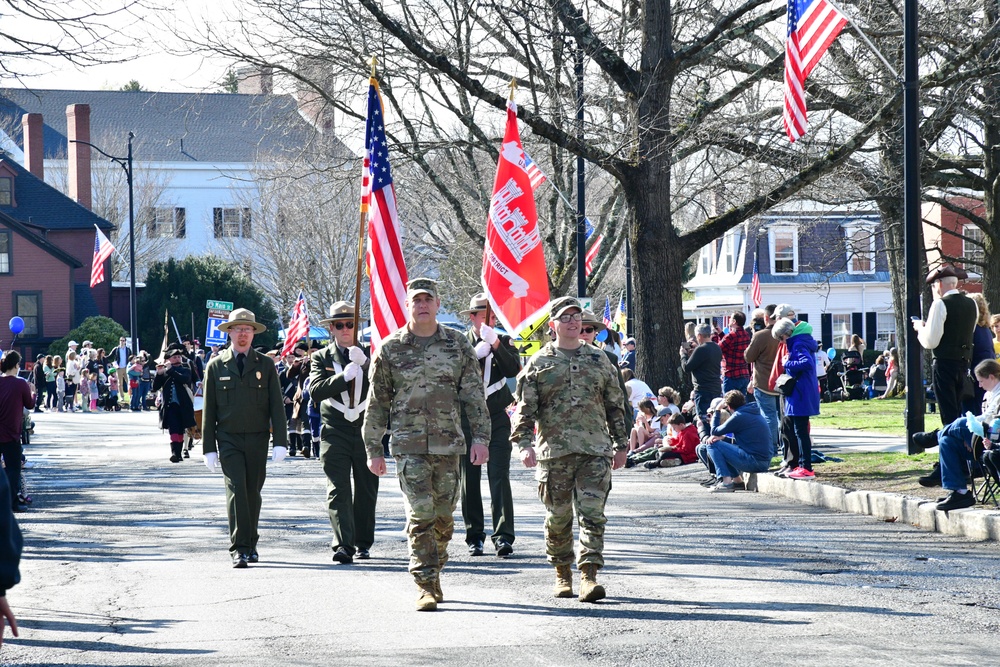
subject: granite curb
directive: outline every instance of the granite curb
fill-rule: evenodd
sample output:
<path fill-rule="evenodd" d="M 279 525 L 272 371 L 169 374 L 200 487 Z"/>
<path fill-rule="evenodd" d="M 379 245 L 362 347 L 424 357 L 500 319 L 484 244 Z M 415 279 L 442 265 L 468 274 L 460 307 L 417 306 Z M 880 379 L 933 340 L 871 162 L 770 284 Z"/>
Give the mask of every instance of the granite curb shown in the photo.
<path fill-rule="evenodd" d="M 992 510 L 976 507 L 947 512 L 935 510 L 936 501 L 910 497 L 901 494 L 861 490 L 853 491 L 813 481 L 794 480 L 777 477 L 771 474 L 762 473 L 755 476 L 757 488 L 760 492 L 787 497 L 804 503 L 838 511 L 869 515 L 887 522 L 903 522 L 923 530 L 964 537 L 978 541 L 1000 541 L 1000 510 Z"/>

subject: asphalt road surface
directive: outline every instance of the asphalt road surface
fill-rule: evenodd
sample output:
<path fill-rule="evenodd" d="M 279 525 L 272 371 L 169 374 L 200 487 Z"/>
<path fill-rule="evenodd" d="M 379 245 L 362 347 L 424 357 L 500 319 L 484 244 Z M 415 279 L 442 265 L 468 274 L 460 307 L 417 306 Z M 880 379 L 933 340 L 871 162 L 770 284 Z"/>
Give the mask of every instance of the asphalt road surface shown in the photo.
<path fill-rule="evenodd" d="M 390 469 L 380 488 L 376 544 L 370 561 L 341 566 L 330 561 L 331 532 L 324 509 L 325 479 L 317 460 L 292 459 L 269 467 L 261 526 L 260 564 L 241 571 L 230 568 L 222 476 L 207 472 L 198 454 L 180 464 L 169 464 L 167 438 L 155 426 L 155 414 L 41 414 L 28 456 L 32 509 L 19 517 L 25 536 L 21 583 L 7 594 L 21 625 L 20 639 L 7 634 L 0 655 L 3 665 L 392 665 L 976 665 L 997 664 L 1000 589 L 997 546 L 927 533 L 862 516 L 839 514 L 760 494 L 710 494 L 693 482 L 695 469 L 617 471 L 608 505 L 607 566 L 599 573 L 610 597 L 596 605 L 550 597 L 554 570 L 544 562 L 541 508 L 531 473 L 515 461 L 512 470 L 518 534 L 513 558 L 469 557 L 459 528 L 441 583 L 447 600 L 436 613 L 415 613 L 416 590 L 408 573 L 401 494 Z"/>

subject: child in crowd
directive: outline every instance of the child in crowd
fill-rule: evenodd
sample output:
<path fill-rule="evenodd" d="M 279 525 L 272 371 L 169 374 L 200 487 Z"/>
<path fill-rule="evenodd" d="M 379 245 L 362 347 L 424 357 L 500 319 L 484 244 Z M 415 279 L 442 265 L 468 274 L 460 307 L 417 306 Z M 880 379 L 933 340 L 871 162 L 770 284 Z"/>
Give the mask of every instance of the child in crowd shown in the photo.
<path fill-rule="evenodd" d="M 635 424 L 631 431 L 629 441 L 629 455 L 654 447 L 656 438 L 660 435 L 658 420 L 653 403 L 648 399 L 644 399 L 638 403 L 639 412 L 635 420 Z"/>
<path fill-rule="evenodd" d="M 106 410 L 110 411 L 114 410 L 118 403 L 119 387 L 117 375 L 112 369 L 108 376 L 109 396 L 108 405 L 106 406 Z"/>
<path fill-rule="evenodd" d="M 700 441 L 697 427 L 692 423 L 687 421 L 681 413 L 671 414 L 667 421 L 668 430 L 667 444 L 659 447 L 656 459 L 645 463 L 646 468 L 670 467 L 692 463 L 697 460 L 695 450 Z"/>
<path fill-rule="evenodd" d="M 57 397 L 56 406 L 57 412 L 63 412 L 65 404 L 66 387 L 65 368 L 58 368 L 56 376 L 56 387 Z"/>
<path fill-rule="evenodd" d="M 90 412 L 90 384 L 91 382 L 89 373 L 83 372 L 80 377 L 79 388 L 79 393 L 81 397 L 81 411 L 86 412 Z"/>
<path fill-rule="evenodd" d="M 97 404 L 99 396 L 99 386 L 98 382 L 99 380 L 97 372 L 91 372 L 89 378 L 89 390 L 90 412 L 97 412 Z"/>

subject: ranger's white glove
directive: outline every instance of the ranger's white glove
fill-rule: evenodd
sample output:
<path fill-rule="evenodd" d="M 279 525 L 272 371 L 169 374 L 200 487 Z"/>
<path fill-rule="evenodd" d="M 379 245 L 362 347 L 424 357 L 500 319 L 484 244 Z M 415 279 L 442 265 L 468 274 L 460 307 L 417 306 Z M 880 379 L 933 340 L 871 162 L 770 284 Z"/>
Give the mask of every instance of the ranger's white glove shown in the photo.
<path fill-rule="evenodd" d="M 204 455 L 204 462 L 206 466 L 210 472 L 215 472 L 218 462 L 218 452 L 210 452 L 205 454 Z"/>
<path fill-rule="evenodd" d="M 486 342 L 491 346 L 497 342 L 498 336 L 493 328 L 485 324 L 481 325 L 479 334 L 482 340 Z"/>
<path fill-rule="evenodd" d="M 492 350 L 491 345 L 487 341 L 483 340 L 476 344 L 475 349 L 476 354 L 478 359 L 482 359 L 489 355 Z"/>
<path fill-rule="evenodd" d="M 362 367 L 367 362 L 367 358 L 364 352 L 360 347 L 353 346 L 349 348 L 348 353 L 350 361 Z"/>
<path fill-rule="evenodd" d="M 345 367 L 344 372 L 344 379 L 348 381 L 352 381 L 356 379 L 361 373 L 361 366 L 352 361 Z"/>
<path fill-rule="evenodd" d="M 273 452 L 272 461 L 276 463 L 280 463 L 286 458 L 287 454 L 287 448 L 280 446 L 273 446 Z"/>

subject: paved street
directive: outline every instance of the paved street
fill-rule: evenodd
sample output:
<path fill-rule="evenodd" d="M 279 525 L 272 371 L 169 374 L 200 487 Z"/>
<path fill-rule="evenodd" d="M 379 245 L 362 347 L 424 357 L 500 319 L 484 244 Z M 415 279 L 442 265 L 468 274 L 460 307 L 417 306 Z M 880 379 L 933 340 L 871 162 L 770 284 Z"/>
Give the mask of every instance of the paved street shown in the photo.
<path fill-rule="evenodd" d="M 554 571 L 544 562 L 541 513 L 530 471 L 513 466 L 519 533 L 513 559 L 469 558 L 460 535 L 442 579 L 446 602 L 437 613 L 414 613 L 415 589 L 407 572 L 401 494 L 390 469 L 380 489 L 377 538 L 372 560 L 344 567 L 330 562 L 330 530 L 323 506 L 325 481 L 317 461 L 296 459 L 270 466 L 265 492 L 259 565 L 236 571 L 229 566 L 222 476 L 206 471 L 198 455 L 180 464 L 169 464 L 167 438 L 155 428 L 155 414 L 39 414 L 33 444 L 27 451 L 33 508 L 19 517 L 26 539 L 21 582 L 8 596 L 21 624 L 20 639 L 6 638 L 0 657 L 4 665 L 474 665 L 980 665 L 994 662 L 1000 614 L 997 544 L 972 543 L 862 516 L 838 514 L 759 494 L 709 494 L 693 482 L 695 468 L 656 472 L 629 470 L 617 473 L 608 506 L 607 567 L 600 573 L 610 598 L 593 606 L 549 597 Z"/>

